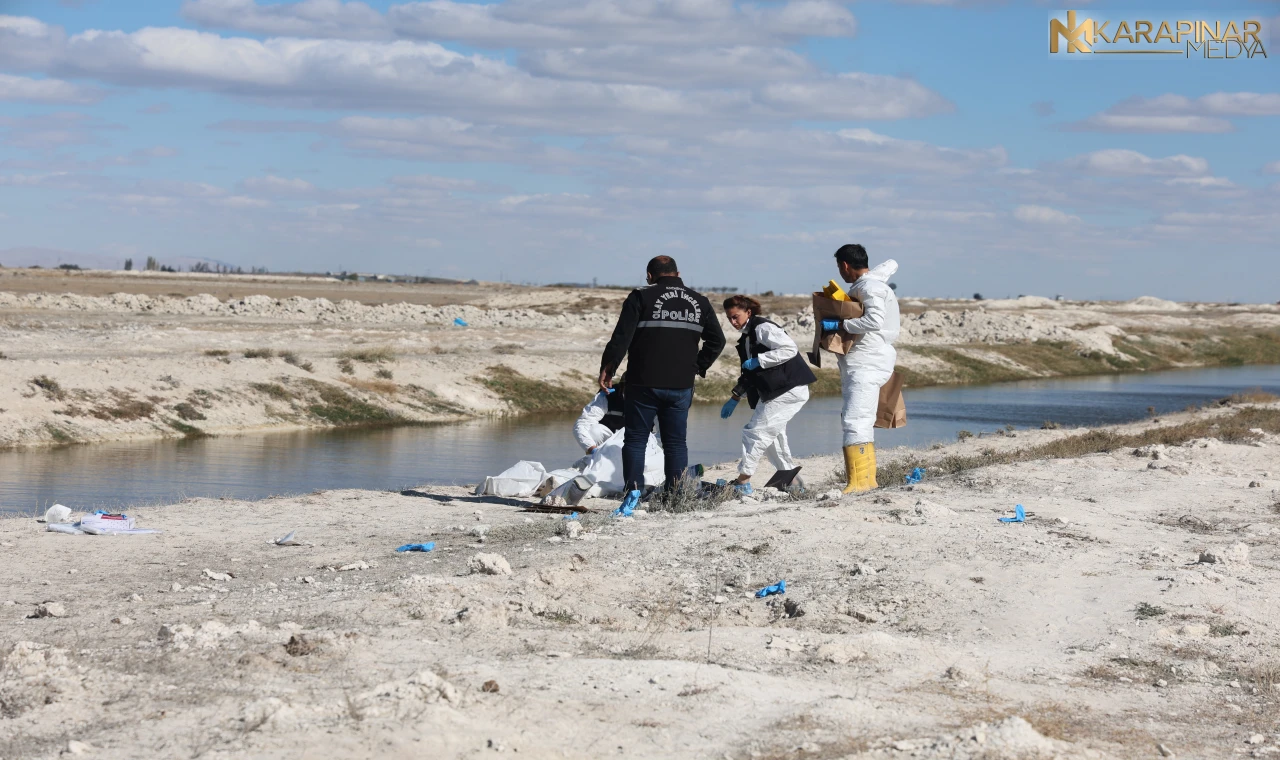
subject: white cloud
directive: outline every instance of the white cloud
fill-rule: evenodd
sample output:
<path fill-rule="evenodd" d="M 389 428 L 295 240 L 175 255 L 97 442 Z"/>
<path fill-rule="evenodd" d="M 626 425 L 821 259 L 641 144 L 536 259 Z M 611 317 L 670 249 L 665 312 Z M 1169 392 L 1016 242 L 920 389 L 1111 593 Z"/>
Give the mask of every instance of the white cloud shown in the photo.
<path fill-rule="evenodd" d="M 1232 117 L 1259 117 L 1280 115 L 1280 93 L 1216 92 L 1197 98 L 1171 94 L 1150 98 L 1133 97 L 1125 100 L 1100 113 L 1068 126 L 1069 130 L 1088 131 L 1153 133 L 1217 133 L 1233 131 Z"/>
<path fill-rule="evenodd" d="M 1014 218 L 1021 222 L 1033 224 L 1039 224 L 1060 225 L 1082 221 L 1078 217 L 1053 208 L 1035 205 L 1020 205 L 1014 209 Z"/>
<path fill-rule="evenodd" d="M 1152 158 L 1136 151 L 1121 149 L 1107 149 L 1084 154 L 1067 160 L 1065 165 L 1094 175 L 1120 177 L 1153 176 L 1202 175 L 1209 173 L 1209 163 L 1203 158 L 1189 156 L 1181 154 L 1160 158 Z"/>
<path fill-rule="evenodd" d="M 284 178 L 273 175 L 267 175 L 263 177 L 246 178 L 241 184 L 245 190 L 262 195 L 289 196 L 305 196 L 314 193 L 316 189 L 313 184 L 299 178 Z"/>
<path fill-rule="evenodd" d="M 1170 186 L 1182 186 L 1193 187 L 1203 189 L 1233 189 L 1237 186 L 1228 179 L 1224 177 L 1200 176 L 1198 177 L 1178 177 L 1171 179 L 1165 180 L 1164 184 Z"/>
<path fill-rule="evenodd" d="M 899 119 L 922 115 L 948 112 L 954 107 L 935 92 L 909 79 L 860 73 L 846 73 L 810 81 L 768 84 L 762 88 L 762 101 L 782 111 L 807 114 L 804 118 L 844 120 L 863 119 Z"/>
<path fill-rule="evenodd" d="M 614 45 L 606 47 L 581 47 L 535 50 L 521 57 L 521 67 L 535 75 L 563 79 L 658 85 L 678 81 L 687 87 L 748 86 L 758 83 L 801 79 L 816 75 L 815 67 L 799 53 L 783 48 L 742 46 L 724 47 L 702 47 L 690 49 L 659 49 L 638 45 Z"/>
<path fill-rule="evenodd" d="M 182 4 L 181 12 L 185 18 L 199 25 L 221 29 L 234 29 L 267 35 L 359 39 L 383 39 L 391 36 L 389 24 L 379 12 L 361 2 L 341 2 L 337 0 L 305 0 L 301 2 L 266 5 L 260 5 L 252 0 L 188 0 Z"/>
<path fill-rule="evenodd" d="M 34 103 L 70 103 L 81 104 L 95 102 L 101 98 L 101 93 L 61 80 L 48 78 L 36 79 L 0 73 L 0 101 L 14 101 Z"/>
<path fill-rule="evenodd" d="M 181 6 L 184 17 L 209 28 L 240 30 L 265 35 L 372 40 L 397 38 L 456 41 L 482 48 L 590 47 L 636 44 L 652 46 L 786 45 L 807 37 L 850 37 L 856 32 L 856 20 L 843 4 L 832 0 L 803 0 L 767 5 L 739 5 L 732 0 L 596 0 L 586 3 L 576 0 L 511 0 L 493 5 L 437 0 L 392 5 L 384 16 L 363 3 L 319 0 L 263 5 L 251 0 L 189 0 Z"/>
<path fill-rule="evenodd" d="M 1268 174 L 1280 174 L 1280 160 L 1273 161 L 1263 166 L 1262 171 Z"/>
<path fill-rule="evenodd" d="M 215 34 L 175 28 L 147 28 L 134 32 L 90 30 L 67 38 L 56 28 L 20 18 L 0 27 L 0 65 L 29 66 L 43 54 L 43 70 L 61 76 L 86 77 L 130 86 L 187 87 L 264 100 L 276 106 L 444 112 L 452 116 L 537 129 L 553 128 L 567 133 L 613 133 L 645 127 L 668 129 L 674 123 L 695 128 L 753 120 L 895 119 L 929 115 L 950 109 L 950 104 L 938 94 L 911 80 L 870 74 L 813 75 L 804 79 L 725 89 L 700 90 L 618 82 L 594 82 L 537 77 L 496 58 L 458 53 L 431 42 L 224 38 Z"/>

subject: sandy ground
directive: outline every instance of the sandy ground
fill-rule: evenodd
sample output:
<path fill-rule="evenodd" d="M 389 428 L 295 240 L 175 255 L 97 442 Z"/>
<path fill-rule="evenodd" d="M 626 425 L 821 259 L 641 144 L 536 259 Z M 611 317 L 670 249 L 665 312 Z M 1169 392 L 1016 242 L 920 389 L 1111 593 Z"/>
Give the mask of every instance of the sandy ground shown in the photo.
<path fill-rule="evenodd" d="M 165 531 L 152 537 L 76 537 L 49 533 L 31 518 L 0 521 L 0 565 L 0 758 L 53 757 L 64 751 L 106 758 L 165 757 L 355 758 L 359 757 L 948 758 L 1221 758 L 1280 754 L 1280 550 L 1279 437 L 1244 446 L 1204 438 L 1185 445 L 995 466 L 842 499 L 741 498 L 709 511 L 610 518 L 602 501 L 572 529 L 562 515 L 529 512 L 525 501 L 472 497 L 462 488 L 425 487 L 402 493 L 337 491 L 254 502 L 199 500 L 135 511 L 140 525 Z M 1027 446 L 1077 432 L 1056 430 L 956 443 L 930 456 Z M 805 461 L 812 494 L 829 487 L 833 460 Z M 786 595 L 755 599 L 752 592 L 785 577 Z M 401 543 L 435 540 L 432 553 L 396 554 Z M 1019 502 L 1030 513 L 1026 524 L 999 524 Z M 270 542 L 294 529 L 306 546 L 282 547 Z M 1125 429 L 1180 422 L 1177 415 Z"/>
<path fill-rule="evenodd" d="M 402 285 L 383 283 L 340 283 L 322 278 L 139 273 L 77 273 L 0 269 L 0 446 L 25 446 L 323 427 L 347 424 L 437 422 L 481 415 L 523 413 L 547 399 L 557 399 L 560 409 L 585 403 L 625 291 L 492 285 Z M 1062 302 L 1028 296 L 1014 300 L 975 302 L 906 299 L 898 365 L 918 377 L 964 382 L 956 368 L 974 363 L 1022 377 L 1050 376 L 1065 371 L 1052 363 L 1082 354 L 1106 359 L 1091 372 L 1133 368 L 1155 340 L 1179 347 L 1190 334 L 1235 335 L 1253 330 L 1280 331 L 1280 306 L 1181 304 L 1146 297 L 1123 303 Z M 766 298 L 771 314 L 806 348 L 811 344 L 813 319 L 805 297 Z M 1031 366 L 997 348 L 1013 346 L 1052 346 L 1049 364 Z M 710 375 L 724 384 L 738 374 L 731 345 Z M 500 375 L 518 382 L 499 387 L 485 381 Z M 375 356 L 343 362 L 351 353 Z"/>

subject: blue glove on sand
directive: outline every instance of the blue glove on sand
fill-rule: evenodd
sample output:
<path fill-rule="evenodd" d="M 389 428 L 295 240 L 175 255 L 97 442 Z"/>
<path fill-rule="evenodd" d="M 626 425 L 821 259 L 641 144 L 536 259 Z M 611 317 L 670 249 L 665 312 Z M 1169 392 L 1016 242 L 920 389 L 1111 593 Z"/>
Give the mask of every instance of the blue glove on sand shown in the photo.
<path fill-rule="evenodd" d="M 830 320 L 822 320 L 822 330 L 825 332 L 834 332 L 838 330 L 840 326 L 840 321 L 832 319 Z"/>
<path fill-rule="evenodd" d="M 783 579 L 776 583 L 759 590 L 755 593 L 756 598 L 762 598 L 776 594 L 786 594 L 786 581 Z"/>
<path fill-rule="evenodd" d="M 749 371 L 759 369 L 761 365 L 759 360 L 756 356 L 748 359 L 742 364 L 742 368 Z"/>
<path fill-rule="evenodd" d="M 739 401 L 735 398 L 731 398 L 721 407 L 720 416 L 723 419 L 728 419 L 733 413 Z"/>
<path fill-rule="evenodd" d="M 435 542 L 428 542 L 426 543 L 421 543 L 407 544 L 397 548 L 395 552 L 428 552 L 434 550 Z"/>

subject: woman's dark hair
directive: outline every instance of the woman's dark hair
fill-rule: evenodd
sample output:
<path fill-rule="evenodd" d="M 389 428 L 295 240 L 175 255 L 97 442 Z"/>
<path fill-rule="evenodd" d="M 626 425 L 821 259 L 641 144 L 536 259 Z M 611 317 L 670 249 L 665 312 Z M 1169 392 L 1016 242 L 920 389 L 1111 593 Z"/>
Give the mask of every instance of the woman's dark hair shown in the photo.
<path fill-rule="evenodd" d="M 761 312 L 762 308 L 760 303 L 754 299 L 744 295 L 733 295 L 723 301 L 723 307 L 726 312 L 732 308 L 740 309 L 748 312 L 753 316 L 758 316 Z"/>

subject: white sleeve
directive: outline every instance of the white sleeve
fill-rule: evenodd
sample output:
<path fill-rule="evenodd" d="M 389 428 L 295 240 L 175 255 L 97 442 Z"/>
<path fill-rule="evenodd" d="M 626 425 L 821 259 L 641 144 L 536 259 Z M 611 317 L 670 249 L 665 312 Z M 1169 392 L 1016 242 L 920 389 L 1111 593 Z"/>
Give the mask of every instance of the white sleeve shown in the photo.
<path fill-rule="evenodd" d="M 869 288 L 867 292 L 862 299 L 864 314 L 861 318 L 845 320 L 842 326 L 845 332 L 856 335 L 879 331 L 883 326 L 886 314 L 885 299 L 876 288 Z"/>
<path fill-rule="evenodd" d="M 597 393 L 591 402 L 583 408 L 581 415 L 574 424 L 574 434 L 575 438 L 584 450 L 594 447 L 597 443 L 592 434 L 593 427 L 600 424 L 608 410 L 608 403 L 605 395 L 602 391 Z"/>
<path fill-rule="evenodd" d="M 780 365 L 798 355 L 798 348 L 794 341 L 780 326 L 767 322 L 762 322 L 757 327 L 755 332 L 756 342 L 769 350 L 758 355 L 761 368 L 768 368 Z"/>

